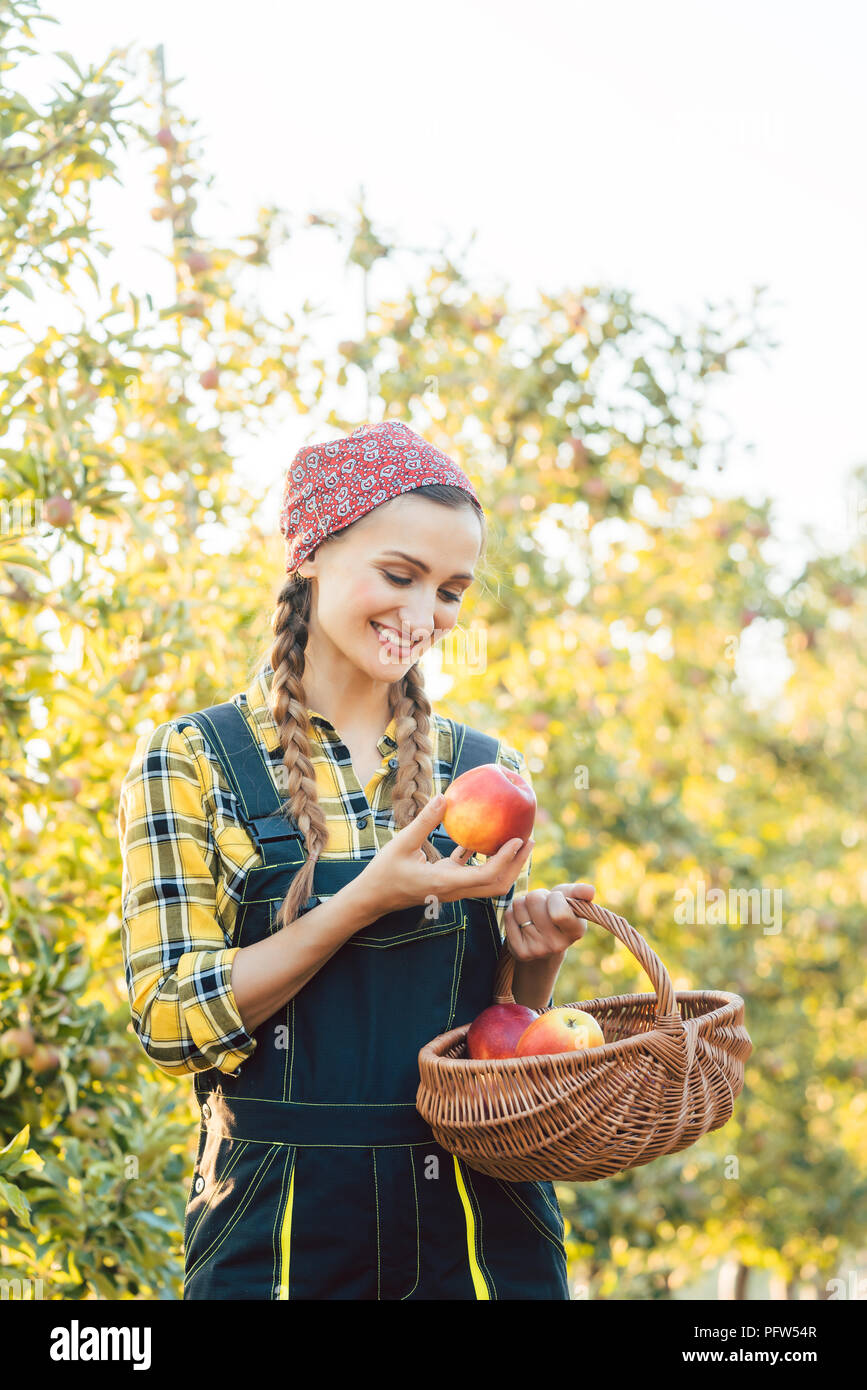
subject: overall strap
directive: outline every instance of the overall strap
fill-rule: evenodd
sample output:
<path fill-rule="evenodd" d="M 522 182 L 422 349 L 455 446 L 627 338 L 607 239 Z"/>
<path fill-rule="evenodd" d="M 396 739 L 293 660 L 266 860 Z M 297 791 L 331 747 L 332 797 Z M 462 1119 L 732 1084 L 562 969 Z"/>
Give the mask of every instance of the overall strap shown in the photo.
<path fill-rule="evenodd" d="M 453 781 L 464 772 L 481 765 L 496 762 L 501 741 L 492 736 L 449 719 L 452 735 L 452 765 L 450 781 Z"/>
<path fill-rule="evenodd" d="M 177 719 L 176 726 L 182 728 L 191 722 L 199 728 L 217 759 L 241 806 L 245 828 L 258 847 L 266 863 L 270 862 L 271 842 L 283 841 L 279 856 L 285 864 L 287 850 L 300 866 L 306 857 L 302 834 L 290 817 L 281 811 L 282 802 L 260 747 L 238 705 L 228 701 Z M 452 737 L 452 760 L 449 780 L 453 781 L 464 772 L 481 765 L 496 762 L 501 741 L 491 736 L 448 718 Z M 286 839 L 293 839 L 297 842 L 287 847 Z M 437 838 L 446 838 L 441 831 Z"/>
<path fill-rule="evenodd" d="M 290 849 L 301 865 L 306 857 L 301 834 L 292 820 L 280 810 L 283 803 L 275 787 L 272 775 L 259 744 L 237 704 L 230 700 L 174 721 L 180 727 L 191 721 L 200 729 L 218 761 L 241 806 L 245 828 L 261 851 L 265 862 L 269 862 L 268 843 L 294 837 L 298 843 Z M 281 859 L 285 862 L 285 843 Z"/>

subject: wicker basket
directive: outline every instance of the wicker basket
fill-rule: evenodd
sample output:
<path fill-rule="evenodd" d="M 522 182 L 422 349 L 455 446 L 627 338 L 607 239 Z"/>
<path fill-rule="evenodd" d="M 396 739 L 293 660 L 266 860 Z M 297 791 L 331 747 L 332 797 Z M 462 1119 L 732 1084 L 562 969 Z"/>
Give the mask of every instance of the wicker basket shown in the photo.
<path fill-rule="evenodd" d="M 467 1023 L 436 1038 L 420 1050 L 417 1108 L 441 1146 L 481 1173 L 513 1182 L 531 1180 L 595 1181 L 684 1149 L 728 1121 L 744 1080 L 744 1064 L 753 1047 L 744 1025 L 744 1001 L 736 994 L 713 991 L 674 992 L 665 966 L 628 921 L 593 902 L 570 899 L 575 916 L 604 926 L 632 952 L 652 982 L 656 994 L 634 994 L 580 1001 L 575 1005 L 596 1017 L 606 1044 L 575 1052 L 512 1059 L 472 1060 L 466 1058 Z M 511 991 L 514 960 L 504 941 L 494 989 L 495 1002 L 513 1002 Z"/>

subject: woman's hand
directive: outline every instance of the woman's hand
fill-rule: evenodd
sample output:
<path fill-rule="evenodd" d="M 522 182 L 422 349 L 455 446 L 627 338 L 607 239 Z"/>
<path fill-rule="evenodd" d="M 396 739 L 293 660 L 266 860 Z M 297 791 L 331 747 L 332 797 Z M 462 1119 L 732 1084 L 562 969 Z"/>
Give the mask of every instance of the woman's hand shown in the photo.
<path fill-rule="evenodd" d="M 379 850 L 353 882 L 358 893 L 364 895 L 374 916 L 371 920 L 387 912 L 425 903 L 455 901 L 465 897 L 496 897 L 506 895 L 522 871 L 534 845 L 534 840 L 510 840 L 482 865 L 470 866 L 464 862 L 471 852 L 458 845 L 449 857 L 430 863 L 421 848 L 422 842 L 440 825 L 446 799 L 441 795 L 432 799 L 410 824 L 396 833 L 388 844 Z"/>
<path fill-rule="evenodd" d="M 553 890 L 534 890 L 513 899 L 506 911 L 503 920 L 504 932 L 512 955 L 516 961 L 530 961 L 563 954 L 571 945 L 585 935 L 587 923 L 575 915 L 566 898 L 590 901 L 595 891 L 593 885 L 578 882 L 558 884 Z"/>

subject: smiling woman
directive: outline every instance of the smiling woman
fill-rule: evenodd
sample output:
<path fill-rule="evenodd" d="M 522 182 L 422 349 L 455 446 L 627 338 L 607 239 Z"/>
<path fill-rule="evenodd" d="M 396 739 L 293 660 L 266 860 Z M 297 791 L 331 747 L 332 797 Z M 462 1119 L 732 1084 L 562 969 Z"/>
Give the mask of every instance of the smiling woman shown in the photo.
<path fill-rule="evenodd" d="M 434 713 L 416 657 L 453 628 L 485 543 L 484 513 L 465 474 L 406 426 L 390 421 L 300 452 L 287 475 L 282 523 L 289 572 L 273 613 L 274 641 L 250 690 L 156 730 L 124 787 L 121 821 L 128 867 L 126 951 L 137 1032 L 160 1064 L 194 1072 L 203 1121 L 185 1221 L 185 1299 L 568 1299 L 562 1218 L 550 1183 L 502 1184 L 470 1170 L 440 1146 L 416 1108 L 419 1050 L 446 1027 L 474 1017 L 492 1001 L 506 912 L 516 891 L 528 888 L 531 841 L 511 840 L 482 865 L 472 865 L 443 828 L 437 795 L 470 768 L 494 762 L 526 775 L 524 757 L 499 739 Z M 549 961 L 527 987 L 540 1007 L 548 1001 L 552 977 Z M 224 933 L 216 916 L 215 871 L 230 923 Z"/>

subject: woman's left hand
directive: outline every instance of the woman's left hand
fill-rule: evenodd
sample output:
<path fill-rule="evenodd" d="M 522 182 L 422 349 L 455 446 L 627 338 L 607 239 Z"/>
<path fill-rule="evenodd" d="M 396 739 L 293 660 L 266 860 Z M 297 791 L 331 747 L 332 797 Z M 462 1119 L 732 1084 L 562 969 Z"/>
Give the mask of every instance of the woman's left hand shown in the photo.
<path fill-rule="evenodd" d="M 505 913 L 503 921 L 505 934 L 512 954 L 517 961 L 538 959 L 546 956 L 561 955 L 576 941 L 582 938 L 586 931 L 587 923 L 576 916 L 567 901 L 567 897 L 588 901 L 593 899 L 594 885 L 579 882 L 558 884 L 553 890 L 533 890 L 514 898 Z"/>

